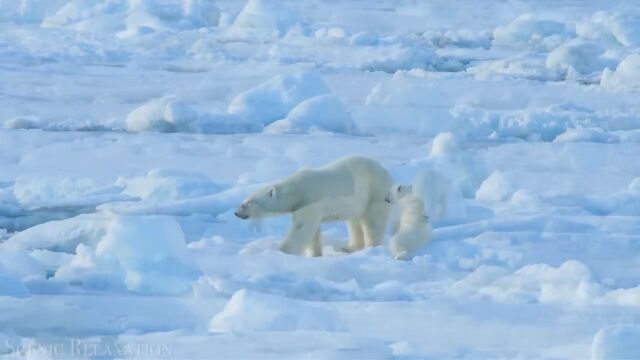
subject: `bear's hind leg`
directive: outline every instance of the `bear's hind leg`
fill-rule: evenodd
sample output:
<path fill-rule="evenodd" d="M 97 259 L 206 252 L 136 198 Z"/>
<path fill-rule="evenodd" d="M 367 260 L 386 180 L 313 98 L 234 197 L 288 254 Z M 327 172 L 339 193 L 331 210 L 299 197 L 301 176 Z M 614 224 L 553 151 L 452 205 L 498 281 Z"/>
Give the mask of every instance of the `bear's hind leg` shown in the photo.
<path fill-rule="evenodd" d="M 389 208 L 388 203 L 382 202 L 380 203 L 372 204 L 365 214 L 364 218 L 362 222 L 362 226 L 364 237 L 364 245 L 367 247 L 372 247 L 382 245 L 384 241 L 384 235 L 386 228 L 389 215 Z"/>
<path fill-rule="evenodd" d="M 360 250 L 364 248 L 364 237 L 362 223 L 358 220 L 351 219 L 346 221 L 349 235 L 349 241 L 347 247 L 347 252 L 354 252 Z"/>

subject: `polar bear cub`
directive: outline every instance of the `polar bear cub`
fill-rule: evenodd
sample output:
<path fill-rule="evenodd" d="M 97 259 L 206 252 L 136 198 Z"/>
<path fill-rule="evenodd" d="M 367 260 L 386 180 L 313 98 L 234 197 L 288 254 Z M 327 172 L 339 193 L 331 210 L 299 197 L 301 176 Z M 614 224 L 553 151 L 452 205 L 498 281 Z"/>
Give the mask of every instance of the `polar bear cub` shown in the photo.
<path fill-rule="evenodd" d="M 389 244 L 389 248 L 392 254 L 395 259 L 404 260 L 408 259 L 413 256 L 415 252 L 427 244 L 432 239 L 432 231 L 428 216 L 425 213 L 425 207 L 423 201 L 417 196 L 413 195 L 413 189 L 411 185 L 394 185 L 387 195 L 386 202 L 398 204 L 399 210 L 398 218 L 393 225 L 393 235 Z"/>
<path fill-rule="evenodd" d="M 281 250 L 287 253 L 320 256 L 322 252 L 320 227 L 322 222 L 346 221 L 349 233 L 348 251 L 354 251 L 382 244 L 391 206 L 385 199 L 385 195 L 393 182 L 387 170 L 374 160 L 364 157 L 352 156 L 339 159 L 334 162 L 319 168 L 301 170 L 285 178 L 257 191 L 244 200 L 234 214 L 242 219 L 259 218 L 288 214 L 292 214 L 292 223 L 287 236 L 281 246 Z"/>

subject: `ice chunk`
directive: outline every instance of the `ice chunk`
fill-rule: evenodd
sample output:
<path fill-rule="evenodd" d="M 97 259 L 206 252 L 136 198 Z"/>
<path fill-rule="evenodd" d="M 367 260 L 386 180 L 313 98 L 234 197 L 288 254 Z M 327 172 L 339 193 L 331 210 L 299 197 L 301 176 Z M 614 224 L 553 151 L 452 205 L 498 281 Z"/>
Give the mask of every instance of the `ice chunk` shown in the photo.
<path fill-rule="evenodd" d="M 164 132 L 184 131 L 191 129 L 198 118 L 198 113 L 189 105 L 179 100 L 169 97 L 154 99 L 131 111 L 128 115 L 126 121 L 128 131 L 133 132 L 149 131 Z"/>
<path fill-rule="evenodd" d="M 268 126 L 264 131 L 272 133 L 306 133 L 312 131 L 324 131 L 337 133 L 352 134 L 356 132 L 356 128 L 349 111 L 336 95 L 331 94 L 313 97 L 302 102 L 289 112 L 286 118 L 275 122 Z"/>
<path fill-rule="evenodd" d="M 552 142 L 586 142 L 609 143 L 615 143 L 621 140 L 616 136 L 599 128 L 592 127 L 590 128 L 577 128 L 569 129 L 555 138 Z"/>
<path fill-rule="evenodd" d="M 603 87 L 616 89 L 617 88 L 640 88 L 640 54 L 631 54 L 626 57 L 618 66 L 615 71 L 605 70 L 602 76 L 601 83 Z"/>
<path fill-rule="evenodd" d="M 55 274 L 55 281 L 62 281 L 98 289 L 122 287 L 135 292 L 163 294 L 180 294 L 191 290 L 191 282 L 197 279 L 201 273 L 193 266 L 180 225 L 172 217 L 162 216 L 114 216 L 109 223 L 106 233 L 94 249 L 81 243 L 76 249 L 76 256 L 68 263 L 59 268 Z"/>
<path fill-rule="evenodd" d="M 507 25 L 497 27 L 493 33 L 493 46 L 500 46 L 518 48 L 532 48 L 538 50 L 550 50 L 556 47 L 559 43 L 568 38 L 572 37 L 573 33 L 564 23 L 551 20 L 539 19 L 531 14 L 526 14 L 517 18 Z"/>
<path fill-rule="evenodd" d="M 591 350 L 591 360 L 608 360 L 631 359 L 636 359 L 640 358 L 640 324 L 620 324 L 616 325 L 610 326 L 601 329 L 594 337 Z"/>
<path fill-rule="evenodd" d="M 236 332 L 259 331 L 287 331 L 304 330 L 337 331 L 343 330 L 343 327 L 335 313 L 325 307 L 310 302 L 290 299 L 283 297 L 255 292 L 243 289 L 234 293 L 222 312 L 213 317 L 209 326 L 210 332 Z"/>
<path fill-rule="evenodd" d="M 576 24 L 576 31 L 579 36 L 589 39 L 593 39 L 602 40 L 611 43 L 618 43 L 628 47 L 640 46 L 640 16 L 632 13 L 620 14 L 622 13 L 600 11 L 591 16 L 591 18 Z"/>
<path fill-rule="evenodd" d="M 320 95 L 326 94 L 330 92 L 329 88 L 325 84 L 321 77 L 311 72 L 299 72 L 293 74 L 279 75 L 262 84 L 241 93 L 234 98 L 229 105 L 228 109 L 229 113 L 239 116 L 247 123 L 259 124 L 265 126 L 275 121 L 284 118 L 296 105 L 305 100 Z"/>
<path fill-rule="evenodd" d="M 287 31 L 299 23 L 296 15 L 279 1 L 275 0 L 248 0 L 246 4 L 229 29 L 227 33 L 229 37 L 255 40 L 276 38 L 285 35 Z"/>
<path fill-rule="evenodd" d="M 545 64 L 547 68 L 565 72 L 571 69 L 581 74 L 587 74 L 601 70 L 608 65 L 615 66 L 615 62 L 601 58 L 605 51 L 605 49 L 597 43 L 580 40 L 572 40 L 560 46 L 548 54 Z"/>
<path fill-rule="evenodd" d="M 486 179 L 482 183 L 476 192 L 476 199 L 481 201 L 490 202 L 500 202 L 508 199 L 514 191 L 510 182 L 503 172 L 499 171 L 495 171 Z"/>

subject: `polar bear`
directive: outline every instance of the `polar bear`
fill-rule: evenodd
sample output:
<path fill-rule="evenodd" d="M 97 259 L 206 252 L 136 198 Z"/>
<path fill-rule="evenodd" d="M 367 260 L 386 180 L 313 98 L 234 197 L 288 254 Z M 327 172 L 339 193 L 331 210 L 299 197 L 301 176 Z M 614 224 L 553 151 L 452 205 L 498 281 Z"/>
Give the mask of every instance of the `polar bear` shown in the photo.
<path fill-rule="evenodd" d="M 322 222 L 346 221 L 349 234 L 349 240 L 347 251 L 351 252 L 382 244 L 391 206 L 385 199 L 386 193 L 393 183 L 390 175 L 387 170 L 374 160 L 356 155 L 339 159 L 334 162 L 319 168 L 301 170 L 284 179 L 258 190 L 247 198 L 235 211 L 235 215 L 242 219 L 260 218 L 291 213 L 293 222 L 287 236 L 280 247 L 283 252 L 294 254 L 304 254 L 314 256 L 322 256 L 322 250 L 320 226 Z"/>
<path fill-rule="evenodd" d="M 393 223 L 393 235 L 389 244 L 389 248 L 395 259 L 404 260 L 409 259 L 418 250 L 427 244 L 432 239 L 432 231 L 428 216 L 425 213 L 425 209 L 423 201 L 417 196 L 413 194 L 413 189 L 411 185 L 394 185 L 392 189 L 388 192 L 385 200 L 389 203 L 397 204 L 399 208 L 399 212 L 397 220 Z"/>

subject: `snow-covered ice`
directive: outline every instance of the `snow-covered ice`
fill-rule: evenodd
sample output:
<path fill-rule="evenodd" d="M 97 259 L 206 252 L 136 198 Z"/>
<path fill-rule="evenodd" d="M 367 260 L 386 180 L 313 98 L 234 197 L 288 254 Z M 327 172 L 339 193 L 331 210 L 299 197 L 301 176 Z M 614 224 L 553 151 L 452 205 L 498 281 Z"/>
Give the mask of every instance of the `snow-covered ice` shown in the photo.
<path fill-rule="evenodd" d="M 474 358 L 632 359 L 640 356 L 640 13 L 636 0 L 457 0 L 377 0 L 373 1 L 255 0 L 0 0 L 0 358 L 185 358 Z M 277 249 L 291 222 L 287 216 L 244 222 L 233 211 L 255 189 L 304 168 L 318 167 L 345 155 L 362 155 L 378 160 L 399 184 L 413 184 L 414 192 L 424 199 L 434 238 L 409 261 L 395 261 L 385 245 L 345 255 L 347 228 L 341 223 L 323 224 L 323 255 L 315 258 L 286 255 Z"/>

